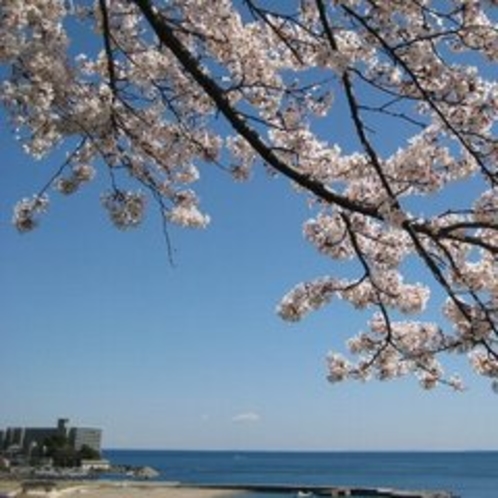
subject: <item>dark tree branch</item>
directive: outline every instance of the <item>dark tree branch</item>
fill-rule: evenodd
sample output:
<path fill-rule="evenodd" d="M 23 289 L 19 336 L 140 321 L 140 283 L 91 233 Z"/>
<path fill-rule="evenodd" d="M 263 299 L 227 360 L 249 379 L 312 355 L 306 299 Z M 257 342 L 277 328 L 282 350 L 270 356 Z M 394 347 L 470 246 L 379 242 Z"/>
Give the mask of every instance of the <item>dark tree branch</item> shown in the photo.
<path fill-rule="evenodd" d="M 159 39 L 173 54 L 186 71 L 209 96 L 223 115 L 237 132 L 246 140 L 266 163 L 302 187 L 328 203 L 372 217 L 381 219 L 376 207 L 355 202 L 334 192 L 326 186 L 282 161 L 262 139 L 259 134 L 242 119 L 239 113 L 231 104 L 224 91 L 213 79 L 209 77 L 189 51 L 176 36 L 173 31 L 152 6 L 150 0 L 133 0 L 146 18 Z"/>

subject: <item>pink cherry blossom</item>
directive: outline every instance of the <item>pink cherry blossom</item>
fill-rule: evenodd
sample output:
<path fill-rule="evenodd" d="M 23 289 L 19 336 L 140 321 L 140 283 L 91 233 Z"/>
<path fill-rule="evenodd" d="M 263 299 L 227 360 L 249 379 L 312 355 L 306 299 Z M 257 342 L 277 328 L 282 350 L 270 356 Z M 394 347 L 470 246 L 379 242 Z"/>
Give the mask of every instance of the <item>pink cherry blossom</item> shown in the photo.
<path fill-rule="evenodd" d="M 0 21 L 0 99 L 16 137 L 28 154 L 37 159 L 63 147 L 67 159 L 47 173 L 48 182 L 33 197 L 21 200 L 14 208 L 13 224 L 23 233 L 35 227 L 48 205 L 48 191 L 69 195 L 91 185 L 95 176 L 110 179 L 101 201 L 115 227 L 126 230 L 140 224 L 151 201 L 159 203 L 164 223 L 199 229 L 209 225 L 210 215 L 203 212 L 196 190 L 204 167 L 214 167 L 238 180 L 249 180 L 255 167 L 287 179 L 309 207 L 309 219 L 303 222 L 303 235 L 321 256 L 348 265 L 349 278 L 329 275 L 295 285 L 276 308 L 285 320 L 297 321 L 313 311 L 342 299 L 355 308 L 373 311 L 368 331 L 349 338 L 347 354 L 332 353 L 327 361 L 330 381 L 389 379 L 413 373 L 425 389 L 443 383 L 460 390 L 463 381 L 443 370 L 444 354 L 467 354 L 474 373 L 498 380 L 498 148 L 497 144 L 498 88 L 492 65 L 498 60 L 498 31 L 496 27 L 496 2 L 461 1 L 349 0 L 314 0 L 279 2 L 212 0 L 97 0 L 92 4 L 83 1 L 3 0 Z M 426 317 L 426 308 L 440 310 L 438 325 Z M 460 199 L 454 192 L 468 184 L 468 197 Z"/>

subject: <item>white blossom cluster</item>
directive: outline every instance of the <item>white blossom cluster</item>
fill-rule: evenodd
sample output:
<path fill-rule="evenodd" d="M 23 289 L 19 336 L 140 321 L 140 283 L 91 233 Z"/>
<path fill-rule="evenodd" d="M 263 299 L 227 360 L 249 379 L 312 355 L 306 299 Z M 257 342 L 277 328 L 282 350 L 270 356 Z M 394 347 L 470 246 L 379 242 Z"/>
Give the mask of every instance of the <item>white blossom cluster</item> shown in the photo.
<path fill-rule="evenodd" d="M 102 195 L 102 203 L 107 210 L 112 221 L 116 227 L 123 230 L 137 226 L 141 223 L 144 215 L 145 205 L 145 199 L 143 194 L 139 192 L 134 193 L 127 191 L 123 192 L 119 191 L 112 191 Z"/>
<path fill-rule="evenodd" d="M 298 285 L 285 296 L 277 310 L 284 319 L 295 321 L 337 298 L 374 313 L 369 332 L 349 340 L 349 351 L 358 361 L 333 353 L 329 359 L 329 380 L 380 378 L 387 379 L 413 372 L 427 389 L 443 382 L 460 389 L 461 380 L 445 375 L 439 353 L 465 353 L 475 373 L 498 379 L 498 147 L 497 143 L 498 85 L 492 71 L 498 57 L 497 3 L 476 0 L 418 1 L 394 0 L 295 0 L 276 2 L 222 0 L 97 0 L 92 4 L 83 0 L 2 0 L 0 22 L 0 62 L 3 66 L 0 99 L 25 150 L 34 157 L 44 156 L 61 144 L 68 149 L 66 161 L 51 176 L 50 187 L 63 194 L 71 194 L 92 181 L 98 169 L 106 169 L 111 184 L 101 200 L 113 223 L 120 229 L 135 227 L 143 220 L 148 197 L 159 201 L 164 222 L 192 228 L 205 228 L 211 219 L 202 210 L 195 188 L 203 168 L 214 165 L 237 180 L 248 180 L 257 164 L 289 178 L 310 204 L 310 219 L 304 223 L 304 236 L 321 255 L 352 268 L 350 279 L 327 276 Z M 23 232 L 34 228 L 48 204 L 47 186 L 32 198 L 22 200 L 14 209 L 14 224 Z M 429 299 L 438 299 L 442 292 L 428 293 L 434 285 L 443 292 L 440 325 L 422 319 Z M 455 198 L 453 189 L 468 183 L 469 195 Z M 418 267 L 416 283 L 409 268 Z M 413 315 L 410 320 L 400 320 L 400 315 Z"/>
<path fill-rule="evenodd" d="M 20 200 L 15 207 L 14 212 L 13 221 L 17 229 L 21 232 L 26 232 L 31 230 L 38 225 L 38 216 L 47 210 L 49 203 L 48 197 L 45 194 L 40 196 L 34 196 L 31 199 L 27 198 Z"/>
<path fill-rule="evenodd" d="M 84 164 L 74 164 L 72 167 L 69 175 L 65 177 L 61 176 L 55 180 L 55 188 L 64 195 L 69 195 L 77 191 L 80 187 L 82 185 L 92 180 L 95 175 L 95 169 L 92 165 Z"/>

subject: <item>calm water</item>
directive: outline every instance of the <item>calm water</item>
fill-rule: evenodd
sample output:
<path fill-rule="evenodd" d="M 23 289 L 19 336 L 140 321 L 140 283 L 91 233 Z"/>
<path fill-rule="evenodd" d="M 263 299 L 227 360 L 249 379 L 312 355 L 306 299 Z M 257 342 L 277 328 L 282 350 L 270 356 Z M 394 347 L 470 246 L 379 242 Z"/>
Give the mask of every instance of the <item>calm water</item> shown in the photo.
<path fill-rule="evenodd" d="M 114 464 L 124 464 L 153 467 L 161 473 L 160 479 L 185 483 L 206 484 L 276 484 L 345 485 L 373 487 L 379 486 L 406 489 L 422 489 L 447 490 L 465 498 L 498 498 L 498 452 L 433 453 L 385 452 L 292 453 L 286 452 L 222 452 L 110 450 L 104 453 Z"/>

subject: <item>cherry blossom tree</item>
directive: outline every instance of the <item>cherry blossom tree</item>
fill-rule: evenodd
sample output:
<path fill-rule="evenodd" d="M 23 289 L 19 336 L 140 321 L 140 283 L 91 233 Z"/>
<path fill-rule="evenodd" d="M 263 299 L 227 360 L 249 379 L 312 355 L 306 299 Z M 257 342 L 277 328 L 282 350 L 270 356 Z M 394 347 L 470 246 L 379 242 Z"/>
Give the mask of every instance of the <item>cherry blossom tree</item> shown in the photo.
<path fill-rule="evenodd" d="M 0 60 L 3 66 L 0 98 L 17 137 L 33 158 L 43 157 L 62 144 L 68 151 L 65 161 L 47 174 L 47 185 L 15 206 L 13 222 L 21 233 L 35 228 L 49 204 L 49 193 L 69 195 L 90 184 L 98 168 L 110 179 L 101 201 L 115 226 L 124 230 L 141 224 L 148 198 L 160 208 L 165 229 L 170 224 L 202 229 L 210 223 L 194 191 L 202 169 L 212 163 L 238 181 L 250 179 L 252 169 L 260 167 L 288 180 L 310 206 L 310 219 L 304 223 L 304 237 L 324 256 L 351 266 L 350 278 L 327 276 L 296 285 L 282 300 L 277 311 L 285 320 L 296 321 L 334 299 L 346 300 L 354 307 L 373 311 L 365 330 L 347 341 L 348 353 L 328 355 L 329 381 L 395 378 L 412 372 L 426 389 L 444 383 L 461 389 L 461 379 L 446 374 L 440 359 L 451 353 L 467 355 L 472 369 L 498 386 L 498 145 L 496 137 L 498 98 L 495 65 L 498 59 L 497 0 L 176 0 L 0 0 Z M 431 298 L 430 289 L 439 289 L 432 298 L 442 310 L 437 324 L 424 320 L 424 310 Z M 454 198 L 451 190 L 461 183 L 468 186 L 470 201 Z M 409 282 L 409 266 L 421 264 L 420 282 Z M 342 143 L 335 130 L 344 127 L 349 131 L 348 143 Z"/>

